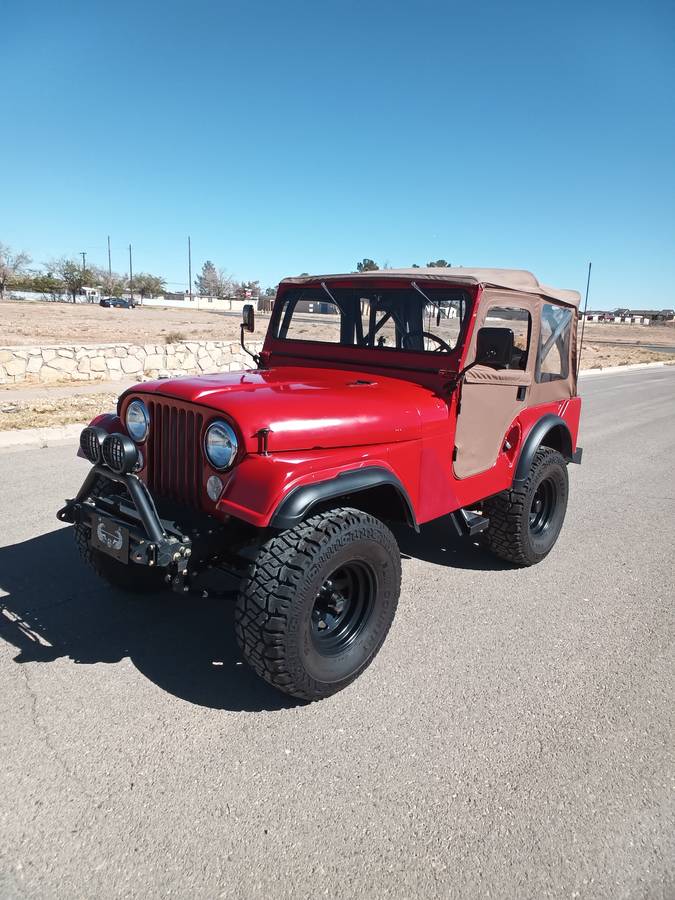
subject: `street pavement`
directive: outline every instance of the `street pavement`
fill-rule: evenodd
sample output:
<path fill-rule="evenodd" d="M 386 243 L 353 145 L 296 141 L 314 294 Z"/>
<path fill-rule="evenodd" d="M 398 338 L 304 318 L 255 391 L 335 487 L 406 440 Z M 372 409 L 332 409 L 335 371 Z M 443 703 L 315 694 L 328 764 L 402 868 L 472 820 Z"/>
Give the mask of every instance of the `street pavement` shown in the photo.
<path fill-rule="evenodd" d="M 529 570 L 511 569 L 456 538 L 443 521 L 426 527 L 419 536 L 402 533 L 404 582 L 396 623 L 374 665 L 349 689 L 321 704 L 299 705 L 260 682 L 237 656 L 229 602 L 163 596 L 157 600 L 134 599 L 100 584 L 78 561 L 70 530 L 57 525 L 53 512 L 77 489 L 88 467 L 70 446 L 0 452 L 0 660 L 3 703 L 0 733 L 0 896 L 4 898 L 251 898 L 256 897 L 669 898 L 675 897 L 674 710 L 673 632 L 675 505 L 675 367 L 583 377 L 582 466 L 570 468 L 571 498 L 563 534 L 547 561 Z"/>

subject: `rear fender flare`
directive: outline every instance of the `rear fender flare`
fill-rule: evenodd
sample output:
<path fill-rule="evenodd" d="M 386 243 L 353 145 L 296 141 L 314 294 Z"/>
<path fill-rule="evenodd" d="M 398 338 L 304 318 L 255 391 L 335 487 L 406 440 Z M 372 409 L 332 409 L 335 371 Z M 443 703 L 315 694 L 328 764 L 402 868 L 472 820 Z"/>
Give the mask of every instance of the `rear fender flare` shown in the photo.
<path fill-rule="evenodd" d="M 270 520 L 270 526 L 282 530 L 294 527 L 306 518 L 313 508 L 328 501 L 334 501 L 344 497 L 349 504 L 349 496 L 382 487 L 393 488 L 400 499 L 406 523 L 419 531 L 411 500 L 405 488 L 394 474 L 385 468 L 373 466 L 343 472 L 333 478 L 322 481 L 301 485 L 291 490 L 278 505 Z"/>
<path fill-rule="evenodd" d="M 571 463 L 573 455 L 571 434 L 568 426 L 564 419 L 557 415 L 549 413 L 536 422 L 528 434 L 521 449 L 513 481 L 514 486 L 521 486 L 527 479 L 537 452 L 542 445 L 551 446 L 558 451 Z"/>

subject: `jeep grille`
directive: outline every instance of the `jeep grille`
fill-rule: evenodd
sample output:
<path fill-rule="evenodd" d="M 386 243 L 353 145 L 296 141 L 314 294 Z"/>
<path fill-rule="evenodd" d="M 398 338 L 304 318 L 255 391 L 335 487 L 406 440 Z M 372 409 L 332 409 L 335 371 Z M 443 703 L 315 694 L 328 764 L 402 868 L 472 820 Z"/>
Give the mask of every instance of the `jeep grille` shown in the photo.
<path fill-rule="evenodd" d="M 147 447 L 147 483 L 151 493 L 191 506 L 200 507 L 202 469 L 202 453 L 201 438 L 203 423 L 203 415 L 195 410 L 152 399 L 148 403 L 151 424 Z"/>

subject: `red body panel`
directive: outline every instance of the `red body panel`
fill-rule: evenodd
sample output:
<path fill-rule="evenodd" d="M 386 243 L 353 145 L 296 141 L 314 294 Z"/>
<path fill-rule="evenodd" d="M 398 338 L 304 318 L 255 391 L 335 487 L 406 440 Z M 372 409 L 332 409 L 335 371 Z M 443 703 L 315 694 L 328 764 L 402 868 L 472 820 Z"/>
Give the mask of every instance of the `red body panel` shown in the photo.
<path fill-rule="evenodd" d="M 224 414 L 239 431 L 247 452 L 258 452 L 257 432 L 262 428 L 269 428 L 268 447 L 270 454 L 312 448 L 321 449 L 419 439 L 423 431 L 444 426 L 447 418 L 447 406 L 432 391 L 416 383 L 357 371 L 300 367 L 274 367 L 269 369 L 163 380 L 142 384 L 133 393 L 154 393 L 207 407 L 217 414 Z"/>
<path fill-rule="evenodd" d="M 396 415 L 401 409 L 385 389 L 384 395 L 389 403 L 384 411 L 390 417 L 388 434 L 384 415 L 373 407 L 370 413 L 350 417 L 345 431 L 347 446 L 331 446 L 338 438 L 337 426 L 322 430 L 290 429 L 280 432 L 286 442 L 313 446 L 270 450 L 269 456 L 260 454 L 253 430 L 265 424 L 260 417 L 266 408 L 270 419 L 270 407 L 256 405 L 244 416 L 242 407 L 228 401 L 237 394 L 230 393 L 233 373 L 208 377 L 211 388 L 205 398 L 192 400 L 202 406 L 206 398 L 214 417 L 230 416 L 241 429 L 246 422 L 244 434 L 246 449 L 238 463 L 222 476 L 225 486 L 220 502 L 212 504 L 203 492 L 201 505 L 204 511 L 220 516 L 231 515 L 259 527 L 267 526 L 277 506 L 290 491 L 299 485 L 330 479 L 343 472 L 369 466 L 380 466 L 393 472 L 406 490 L 411 500 L 417 521 L 421 524 L 465 506 L 469 506 L 510 486 L 522 444 L 534 424 L 546 413 L 555 413 L 566 421 L 576 447 L 581 400 L 577 397 L 525 409 L 514 421 L 504 436 L 516 429 L 511 451 L 501 451 L 493 468 L 469 478 L 458 479 L 453 475 L 452 456 L 455 429 L 454 398 L 449 403 L 423 389 L 407 393 L 399 426 Z M 174 386 L 180 385 L 181 397 L 187 397 L 189 385 L 197 379 L 182 379 L 175 381 L 140 385 L 138 390 L 131 390 L 127 397 L 160 392 L 165 398 L 174 394 Z M 300 397 L 291 394 L 284 399 L 287 404 L 293 397 L 294 420 L 307 424 L 309 416 Z M 373 436 L 372 419 L 377 423 L 379 443 L 366 443 Z M 236 373 L 236 378 L 258 378 L 269 373 Z M 204 461 L 203 483 L 216 472 Z M 219 377 L 225 381 L 224 392 L 213 391 Z M 311 396 L 311 417 L 319 418 L 315 401 Z M 418 403 L 416 417 L 411 412 L 413 399 Z M 307 370 L 303 385 L 309 384 L 311 370 Z M 287 422 L 280 411 L 274 419 Z M 235 408 L 242 415 L 243 423 L 234 412 Z M 339 373 L 343 386 L 345 373 Z M 186 399 L 177 403 L 181 408 Z"/>

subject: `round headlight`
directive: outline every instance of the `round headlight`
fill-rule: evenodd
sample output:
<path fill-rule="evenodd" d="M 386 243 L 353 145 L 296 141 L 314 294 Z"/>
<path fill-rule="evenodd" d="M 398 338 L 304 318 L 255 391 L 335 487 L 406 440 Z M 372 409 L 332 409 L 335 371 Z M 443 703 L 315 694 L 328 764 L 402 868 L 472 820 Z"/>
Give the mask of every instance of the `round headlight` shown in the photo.
<path fill-rule="evenodd" d="M 147 437 L 149 430 L 150 422 L 150 418 L 148 410 L 144 403 L 139 400 L 133 400 L 127 408 L 125 421 L 127 430 L 131 438 L 137 442 L 143 442 Z"/>
<path fill-rule="evenodd" d="M 237 454 L 238 444 L 234 430 L 225 421 L 215 421 L 207 428 L 204 441 L 205 452 L 208 460 L 213 467 L 220 470 L 228 468 L 233 462 Z"/>

